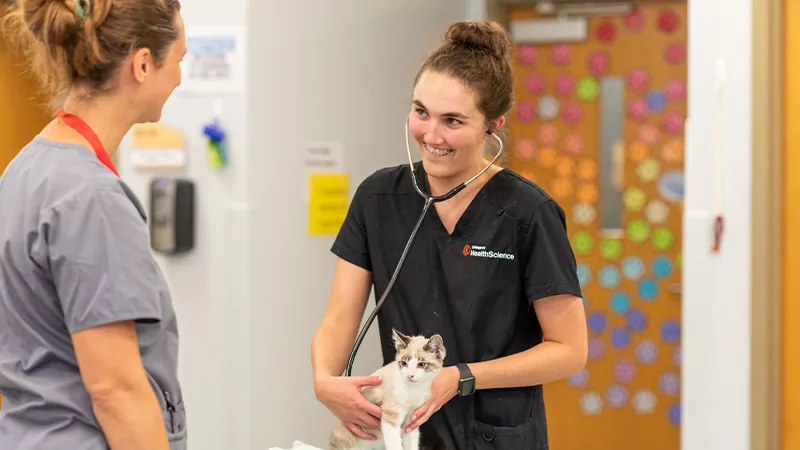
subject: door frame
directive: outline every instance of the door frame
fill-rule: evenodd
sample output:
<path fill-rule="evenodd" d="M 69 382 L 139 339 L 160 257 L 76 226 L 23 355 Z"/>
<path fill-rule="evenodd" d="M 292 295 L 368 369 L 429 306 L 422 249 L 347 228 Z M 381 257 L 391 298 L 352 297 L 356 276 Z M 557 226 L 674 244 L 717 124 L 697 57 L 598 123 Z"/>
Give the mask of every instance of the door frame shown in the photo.
<path fill-rule="evenodd" d="M 781 371 L 781 329 L 783 217 L 782 213 L 783 107 L 783 0 L 751 0 L 753 13 L 752 78 L 752 108 L 759 114 L 753 114 L 752 125 L 752 237 L 751 350 L 751 449 L 778 450 L 780 445 Z M 511 5 L 535 5 L 537 0 L 484 0 L 484 17 L 509 28 L 508 10 Z"/>

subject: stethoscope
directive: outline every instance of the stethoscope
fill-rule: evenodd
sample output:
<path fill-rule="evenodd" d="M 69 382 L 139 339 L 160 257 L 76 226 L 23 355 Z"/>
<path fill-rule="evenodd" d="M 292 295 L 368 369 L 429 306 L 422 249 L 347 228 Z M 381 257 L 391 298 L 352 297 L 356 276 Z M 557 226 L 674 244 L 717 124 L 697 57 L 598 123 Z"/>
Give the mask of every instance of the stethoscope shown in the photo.
<path fill-rule="evenodd" d="M 504 148 L 503 142 L 497 134 L 487 131 L 491 135 L 497 140 L 500 146 L 499 150 L 492 160 L 479 172 L 475 176 L 455 187 L 443 195 L 435 196 L 424 193 L 419 186 L 416 176 L 409 140 L 409 119 L 407 118 L 405 125 L 405 136 L 407 152 L 413 185 L 415 189 L 425 200 L 424 207 L 414 228 L 391 278 L 385 290 L 365 323 L 362 327 L 351 351 L 344 376 L 351 376 L 353 366 L 356 355 L 364 338 L 376 316 L 391 290 L 403 265 L 411 245 L 426 214 L 432 204 L 450 199 L 482 175 L 496 162 L 503 152 Z"/>

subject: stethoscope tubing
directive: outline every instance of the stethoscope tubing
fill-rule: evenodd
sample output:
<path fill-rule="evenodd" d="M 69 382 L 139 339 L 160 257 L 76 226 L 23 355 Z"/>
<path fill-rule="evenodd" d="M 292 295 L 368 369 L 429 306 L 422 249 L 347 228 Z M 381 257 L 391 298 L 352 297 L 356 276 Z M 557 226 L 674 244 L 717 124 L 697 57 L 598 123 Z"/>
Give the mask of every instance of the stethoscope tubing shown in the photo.
<path fill-rule="evenodd" d="M 433 196 L 422 191 L 417 182 L 409 139 L 409 123 L 408 118 L 405 123 L 405 135 L 407 152 L 412 179 L 415 189 L 425 200 L 423 209 L 414 227 L 387 287 L 363 326 L 362 326 L 351 351 L 345 371 L 345 376 L 351 376 L 355 358 L 362 343 L 378 312 L 386 300 L 394 285 L 416 235 L 429 209 L 432 204 L 450 199 L 483 174 L 496 162 L 503 152 L 504 148 L 503 142 L 495 132 L 491 135 L 499 142 L 500 148 L 494 158 L 477 174 L 465 182 L 460 184 L 443 195 Z"/>

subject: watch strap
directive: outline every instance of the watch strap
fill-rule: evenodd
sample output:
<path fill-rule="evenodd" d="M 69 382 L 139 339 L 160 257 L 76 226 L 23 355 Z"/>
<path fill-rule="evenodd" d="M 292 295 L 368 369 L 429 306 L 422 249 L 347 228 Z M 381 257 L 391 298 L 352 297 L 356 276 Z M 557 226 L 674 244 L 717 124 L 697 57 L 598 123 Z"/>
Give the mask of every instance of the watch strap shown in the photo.
<path fill-rule="evenodd" d="M 456 368 L 459 370 L 460 376 L 458 391 L 458 394 L 463 397 L 472 395 L 475 391 L 475 379 L 471 371 L 467 365 L 463 363 L 458 363 L 460 364 L 456 364 Z"/>

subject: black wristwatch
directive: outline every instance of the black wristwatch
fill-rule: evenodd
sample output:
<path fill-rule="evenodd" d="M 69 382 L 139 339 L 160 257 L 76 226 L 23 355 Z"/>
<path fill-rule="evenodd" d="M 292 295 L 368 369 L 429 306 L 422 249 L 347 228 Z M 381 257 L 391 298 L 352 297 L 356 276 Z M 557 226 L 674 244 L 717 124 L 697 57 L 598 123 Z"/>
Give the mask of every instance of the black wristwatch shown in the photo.
<path fill-rule="evenodd" d="M 460 378 L 459 383 L 458 394 L 462 397 L 473 395 L 475 391 L 475 379 L 467 365 L 459 362 L 456 366 L 460 373 Z"/>

